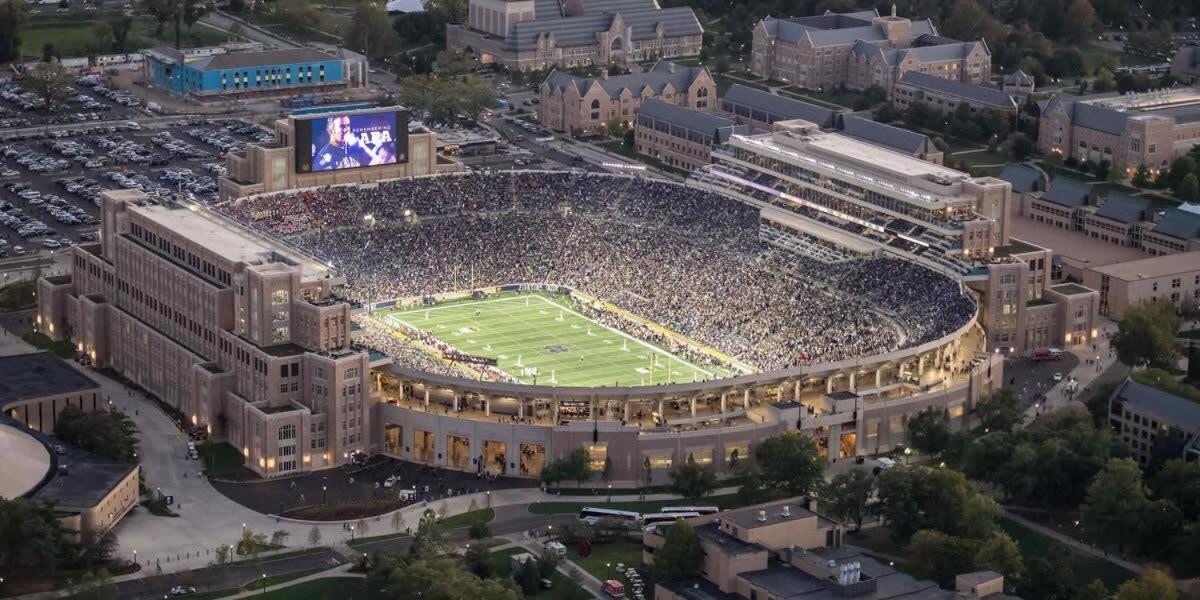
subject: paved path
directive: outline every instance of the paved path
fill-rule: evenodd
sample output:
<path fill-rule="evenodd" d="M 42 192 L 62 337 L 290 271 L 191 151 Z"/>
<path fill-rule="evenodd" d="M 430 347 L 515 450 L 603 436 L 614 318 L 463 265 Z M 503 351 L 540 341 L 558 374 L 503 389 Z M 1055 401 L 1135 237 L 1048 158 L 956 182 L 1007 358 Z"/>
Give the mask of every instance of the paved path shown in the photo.
<path fill-rule="evenodd" d="M 1117 323 L 1105 319 L 1100 325 L 1098 338 L 1092 348 L 1078 349 L 1072 352 L 1081 359 L 1079 363 L 1062 381 L 1057 383 L 1046 392 L 1046 401 L 1044 405 L 1034 404 L 1025 411 L 1025 423 L 1029 424 L 1043 412 L 1058 410 L 1066 406 L 1076 397 L 1084 400 L 1092 387 L 1124 376 L 1128 371 L 1128 367 L 1118 362 L 1107 337 L 1117 331 Z M 1069 394 L 1065 391 L 1067 380 L 1073 377 L 1078 381 L 1077 390 L 1074 394 Z"/>
<path fill-rule="evenodd" d="M 268 586 L 265 590 L 260 588 L 243 592 L 236 595 L 226 597 L 227 600 L 258 597 L 274 591 L 302 583 L 319 579 L 332 578 L 366 578 L 366 575 L 362 573 L 353 573 L 349 570 L 354 566 L 351 564 L 347 564 L 334 569 L 324 571 L 272 586 Z"/>

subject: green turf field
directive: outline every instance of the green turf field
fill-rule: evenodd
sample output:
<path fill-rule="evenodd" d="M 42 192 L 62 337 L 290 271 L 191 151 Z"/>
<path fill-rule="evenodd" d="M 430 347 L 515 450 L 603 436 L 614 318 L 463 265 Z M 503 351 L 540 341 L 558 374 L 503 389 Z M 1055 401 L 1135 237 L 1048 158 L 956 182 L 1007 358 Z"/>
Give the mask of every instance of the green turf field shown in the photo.
<path fill-rule="evenodd" d="M 665 350 L 600 324 L 545 296 L 531 293 L 462 301 L 426 308 L 377 311 L 376 316 L 392 327 L 403 329 L 405 324 L 431 334 L 467 354 L 497 359 L 501 369 L 524 383 L 535 383 L 534 374 L 526 369 L 536 369 L 536 383 L 564 386 L 631 386 L 710 379 L 727 374 L 715 372 L 712 367 L 699 367 L 674 356 Z"/>

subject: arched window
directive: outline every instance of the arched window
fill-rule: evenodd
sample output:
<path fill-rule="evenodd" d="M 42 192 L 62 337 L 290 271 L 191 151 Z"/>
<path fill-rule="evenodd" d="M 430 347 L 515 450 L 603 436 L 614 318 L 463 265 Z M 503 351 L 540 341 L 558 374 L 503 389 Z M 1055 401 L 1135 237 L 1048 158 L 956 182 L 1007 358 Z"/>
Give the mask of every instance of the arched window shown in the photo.
<path fill-rule="evenodd" d="M 706 98 L 708 95 L 708 88 L 700 88 L 698 92 L 697 96 L 701 98 Z"/>
<path fill-rule="evenodd" d="M 598 109 L 600 108 L 600 104 L 598 100 L 599 99 L 594 99 L 591 104 L 591 108 L 594 109 Z"/>
<path fill-rule="evenodd" d="M 294 425 L 288 424 L 279 428 L 278 433 L 278 440 L 282 441 L 295 439 L 296 435 L 296 429 Z"/>

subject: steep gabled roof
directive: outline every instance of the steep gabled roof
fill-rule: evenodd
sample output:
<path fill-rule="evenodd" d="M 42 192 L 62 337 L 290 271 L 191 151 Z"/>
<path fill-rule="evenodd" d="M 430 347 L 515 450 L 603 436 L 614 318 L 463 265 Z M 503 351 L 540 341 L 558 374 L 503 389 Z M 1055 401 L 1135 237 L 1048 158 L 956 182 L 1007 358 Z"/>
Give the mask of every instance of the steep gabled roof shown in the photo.
<path fill-rule="evenodd" d="M 1003 110 L 1010 110 L 1016 107 L 1015 101 L 1006 93 L 996 88 L 950 80 L 914 71 L 906 71 L 898 82 L 918 89 L 927 90 L 961 99 L 967 102 Z"/>
<path fill-rule="evenodd" d="M 556 46 L 565 47 L 592 45 L 596 43 L 596 34 L 609 29 L 618 14 L 626 26 L 632 28 L 632 40 L 644 40 L 657 38 L 657 26 L 662 25 L 664 37 L 673 37 L 703 34 L 703 29 L 691 8 L 683 7 L 660 9 L 651 6 L 647 8 L 634 8 L 611 13 L 607 12 L 588 13 L 578 16 L 549 19 L 540 18 L 514 23 L 503 44 L 509 50 L 529 50 L 536 47 L 538 36 L 544 34 L 553 35 Z"/>
<path fill-rule="evenodd" d="M 726 91 L 722 101 L 759 110 L 767 113 L 769 122 L 784 120 L 801 119 L 812 122 L 822 128 L 833 127 L 837 111 L 778 95 L 739 84 L 735 84 Z"/>
<path fill-rule="evenodd" d="M 1162 219 L 1153 227 L 1154 232 L 1184 240 L 1188 240 L 1200 238 L 1200 214 L 1179 208 L 1174 207 L 1165 211 Z"/>
<path fill-rule="evenodd" d="M 723 142 L 733 133 L 750 133 L 750 126 L 739 126 L 732 120 L 714 113 L 696 110 L 657 100 L 647 100 L 640 106 L 638 114 L 639 119 L 646 118 L 694 131 L 705 136 L 719 135 L 717 142 Z"/>
<path fill-rule="evenodd" d="M 843 118 L 842 132 L 849 136 L 864 141 L 904 152 L 913 155 L 931 152 L 934 148 L 928 136 L 908 130 L 877 122 L 861 117 L 848 115 Z"/>
<path fill-rule="evenodd" d="M 687 67 L 661 60 L 646 72 L 592 79 L 574 76 L 566 72 L 553 70 L 543 84 L 555 89 L 564 90 L 573 85 L 582 96 L 593 84 L 597 84 L 612 98 L 617 98 L 626 88 L 635 96 L 641 96 L 645 89 L 649 88 L 656 94 L 661 93 L 669 83 L 677 92 L 687 90 L 700 74 L 707 71 L 707 67 Z"/>

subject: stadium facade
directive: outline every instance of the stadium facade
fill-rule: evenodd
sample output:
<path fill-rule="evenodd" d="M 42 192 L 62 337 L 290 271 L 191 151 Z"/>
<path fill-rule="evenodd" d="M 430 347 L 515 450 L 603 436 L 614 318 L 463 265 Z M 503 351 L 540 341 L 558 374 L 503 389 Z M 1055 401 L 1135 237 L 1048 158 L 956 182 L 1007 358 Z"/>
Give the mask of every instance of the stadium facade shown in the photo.
<path fill-rule="evenodd" d="M 946 411 L 955 428 L 965 427 L 978 400 L 1002 386 L 1003 356 L 990 351 L 976 316 L 936 340 L 882 354 L 701 382 L 650 386 L 577 388 L 482 381 L 415 370 L 352 348 L 351 314 L 360 311 L 332 295 L 344 281 L 335 270 L 202 207 L 189 204 L 153 205 L 137 191 L 105 192 L 101 243 L 71 248 L 72 274 L 39 280 L 38 329 L 55 339 L 70 338 L 99 368 L 111 368 L 178 411 L 184 421 L 240 448 L 250 468 L 266 478 L 339 465 L 358 452 L 380 452 L 407 460 L 456 469 L 536 477 L 545 462 L 584 447 L 595 470 L 614 482 L 664 481 L 671 466 L 690 461 L 710 465 L 726 474 L 763 439 L 795 430 L 813 437 L 828 459 L 887 451 L 906 443 L 906 420 L 927 407 Z M 879 255 L 881 248 L 777 206 L 764 206 L 762 233 L 780 242 L 813 239 L 808 226 L 829 231 L 841 244 L 820 246 L 835 257 Z M 658 415 L 657 426 L 649 427 L 637 415 Z M 982 197 L 989 182 L 978 182 Z"/>
<path fill-rule="evenodd" d="M 768 134 L 732 137 L 725 150 L 713 153 L 714 165 L 694 178 L 700 185 L 734 195 L 744 201 L 792 212 L 808 234 L 821 238 L 822 244 L 852 251 L 863 247 L 905 258 L 949 274 L 978 291 L 982 306 L 979 320 L 987 333 L 986 349 L 1027 354 L 1050 347 L 1089 345 L 1097 334 L 1099 294 L 1087 288 L 1053 286 L 1051 272 L 1053 252 L 1012 238 L 1009 231 L 1013 200 L 1011 183 L 992 177 L 976 177 L 833 132 L 821 132 L 814 123 L 796 120 L 776 123 L 776 131 Z"/>

